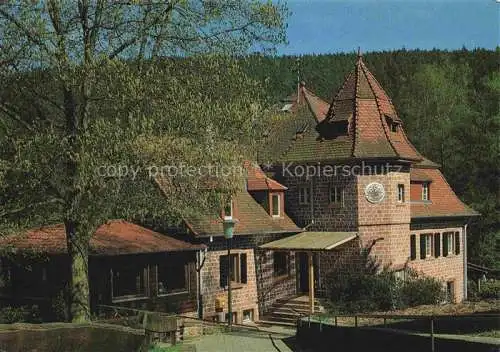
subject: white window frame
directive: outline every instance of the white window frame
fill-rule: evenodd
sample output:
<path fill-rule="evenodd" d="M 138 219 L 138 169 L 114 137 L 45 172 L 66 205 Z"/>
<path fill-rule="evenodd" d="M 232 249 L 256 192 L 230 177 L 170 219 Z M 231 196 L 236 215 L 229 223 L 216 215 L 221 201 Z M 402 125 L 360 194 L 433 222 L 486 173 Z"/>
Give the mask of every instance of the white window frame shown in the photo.
<path fill-rule="evenodd" d="M 398 197 L 398 202 L 400 203 L 404 203 L 405 201 L 405 189 L 404 184 L 399 184 L 397 185 Z"/>
<path fill-rule="evenodd" d="M 272 193 L 271 196 L 271 213 L 272 217 L 280 217 L 281 215 L 281 195 L 276 193 Z M 274 201 L 276 197 L 278 206 L 277 208 L 278 212 L 277 214 L 274 214 Z"/>
<path fill-rule="evenodd" d="M 428 258 L 433 256 L 433 244 L 434 240 L 433 238 L 433 234 L 426 234 L 424 235 L 425 243 L 425 253 L 426 253 L 425 257 Z"/>
<path fill-rule="evenodd" d="M 343 207 L 344 205 L 344 188 L 340 186 L 330 185 L 329 190 L 329 203 L 332 204 L 339 205 Z"/>
<path fill-rule="evenodd" d="M 429 184 L 428 182 L 424 182 L 423 184 L 422 182 L 422 200 L 425 201 L 429 201 Z"/>
<path fill-rule="evenodd" d="M 298 189 L 298 192 L 299 204 L 303 205 L 310 204 L 310 195 L 311 197 L 310 186 L 308 185 L 300 185 Z"/>
<path fill-rule="evenodd" d="M 447 232 L 442 235 L 448 236 L 447 237 L 447 245 L 448 247 L 447 256 L 454 255 L 455 253 L 454 232 Z"/>

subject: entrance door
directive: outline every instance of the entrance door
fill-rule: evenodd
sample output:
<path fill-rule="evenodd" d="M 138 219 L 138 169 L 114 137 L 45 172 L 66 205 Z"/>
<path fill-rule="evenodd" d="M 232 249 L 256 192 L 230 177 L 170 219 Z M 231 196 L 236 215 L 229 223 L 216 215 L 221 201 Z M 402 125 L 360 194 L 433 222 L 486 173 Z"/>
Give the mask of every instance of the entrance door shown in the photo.
<path fill-rule="evenodd" d="M 308 254 L 304 252 L 297 253 L 298 255 L 298 266 L 299 264 L 298 272 L 299 276 L 298 291 L 301 293 L 309 293 L 308 276 L 309 271 L 308 264 Z"/>
<path fill-rule="evenodd" d="M 298 256 L 298 293 L 309 293 L 309 270 L 308 257 L 308 253 L 304 252 L 299 252 L 295 255 Z M 319 275 L 319 258 L 318 253 L 313 253 L 314 274 L 315 288 L 318 289 Z"/>

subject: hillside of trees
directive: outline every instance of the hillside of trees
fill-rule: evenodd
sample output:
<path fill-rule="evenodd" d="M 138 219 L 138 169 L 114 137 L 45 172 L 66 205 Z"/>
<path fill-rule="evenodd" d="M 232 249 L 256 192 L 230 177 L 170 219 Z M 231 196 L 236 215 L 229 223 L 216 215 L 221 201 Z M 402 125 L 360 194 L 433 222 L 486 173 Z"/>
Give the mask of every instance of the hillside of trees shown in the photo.
<path fill-rule="evenodd" d="M 481 217 L 471 223 L 469 233 L 469 258 L 471 262 L 500 269 L 500 231 L 499 227 L 500 199 L 499 184 L 500 174 L 499 129 L 500 124 L 499 101 L 500 94 L 499 49 L 495 51 L 481 49 L 473 50 L 441 51 L 401 50 L 389 52 L 364 53 L 364 61 L 392 99 L 411 141 L 425 156 L 442 165 L 442 169 L 449 183 L 463 201 L 481 213 Z M 340 87 L 346 74 L 353 70 L 356 57 L 356 53 L 346 54 L 335 54 L 274 57 L 264 56 L 251 56 L 242 63 L 249 75 L 265 83 L 268 102 L 275 103 L 293 93 L 296 88 L 298 75 L 307 87 L 329 103 Z"/>

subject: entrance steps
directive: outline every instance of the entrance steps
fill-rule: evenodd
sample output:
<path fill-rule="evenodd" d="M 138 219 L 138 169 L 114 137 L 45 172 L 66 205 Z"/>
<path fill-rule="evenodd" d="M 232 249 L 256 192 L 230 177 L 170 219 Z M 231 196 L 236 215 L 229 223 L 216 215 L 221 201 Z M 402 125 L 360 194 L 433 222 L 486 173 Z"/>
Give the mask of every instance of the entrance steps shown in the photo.
<path fill-rule="evenodd" d="M 289 326 L 296 326 L 297 320 L 301 317 L 310 315 L 309 302 L 309 296 L 299 296 L 289 299 L 280 299 L 276 301 L 265 315 L 261 318 L 260 323 L 265 324 Z M 320 301 L 321 300 L 315 299 L 315 308 L 314 313 L 318 314 L 324 312 L 325 310 Z"/>

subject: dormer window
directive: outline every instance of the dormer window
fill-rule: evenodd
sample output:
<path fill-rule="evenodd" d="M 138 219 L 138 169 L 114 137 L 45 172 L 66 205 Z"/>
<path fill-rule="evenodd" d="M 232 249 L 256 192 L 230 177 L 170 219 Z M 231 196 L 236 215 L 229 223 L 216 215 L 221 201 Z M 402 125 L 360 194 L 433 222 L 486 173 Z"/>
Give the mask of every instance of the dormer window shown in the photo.
<path fill-rule="evenodd" d="M 293 104 L 288 103 L 284 105 L 281 109 L 282 112 L 291 112 L 291 110 L 293 106 Z"/>
<path fill-rule="evenodd" d="M 231 200 L 229 200 L 224 208 L 224 212 L 223 217 L 225 220 L 232 220 L 233 218 L 233 201 Z"/>
<path fill-rule="evenodd" d="M 281 210 L 280 212 L 281 204 L 280 194 L 272 194 L 271 197 L 271 215 L 274 217 L 280 217 L 281 215 Z"/>
<path fill-rule="evenodd" d="M 430 183 L 426 182 L 422 184 L 422 200 L 425 201 L 429 201 L 430 197 L 429 196 L 429 184 Z"/>
<path fill-rule="evenodd" d="M 391 131 L 392 132 L 394 133 L 398 131 L 399 125 L 399 123 L 395 121 L 394 120 L 392 117 L 386 115 L 386 121 Z"/>

